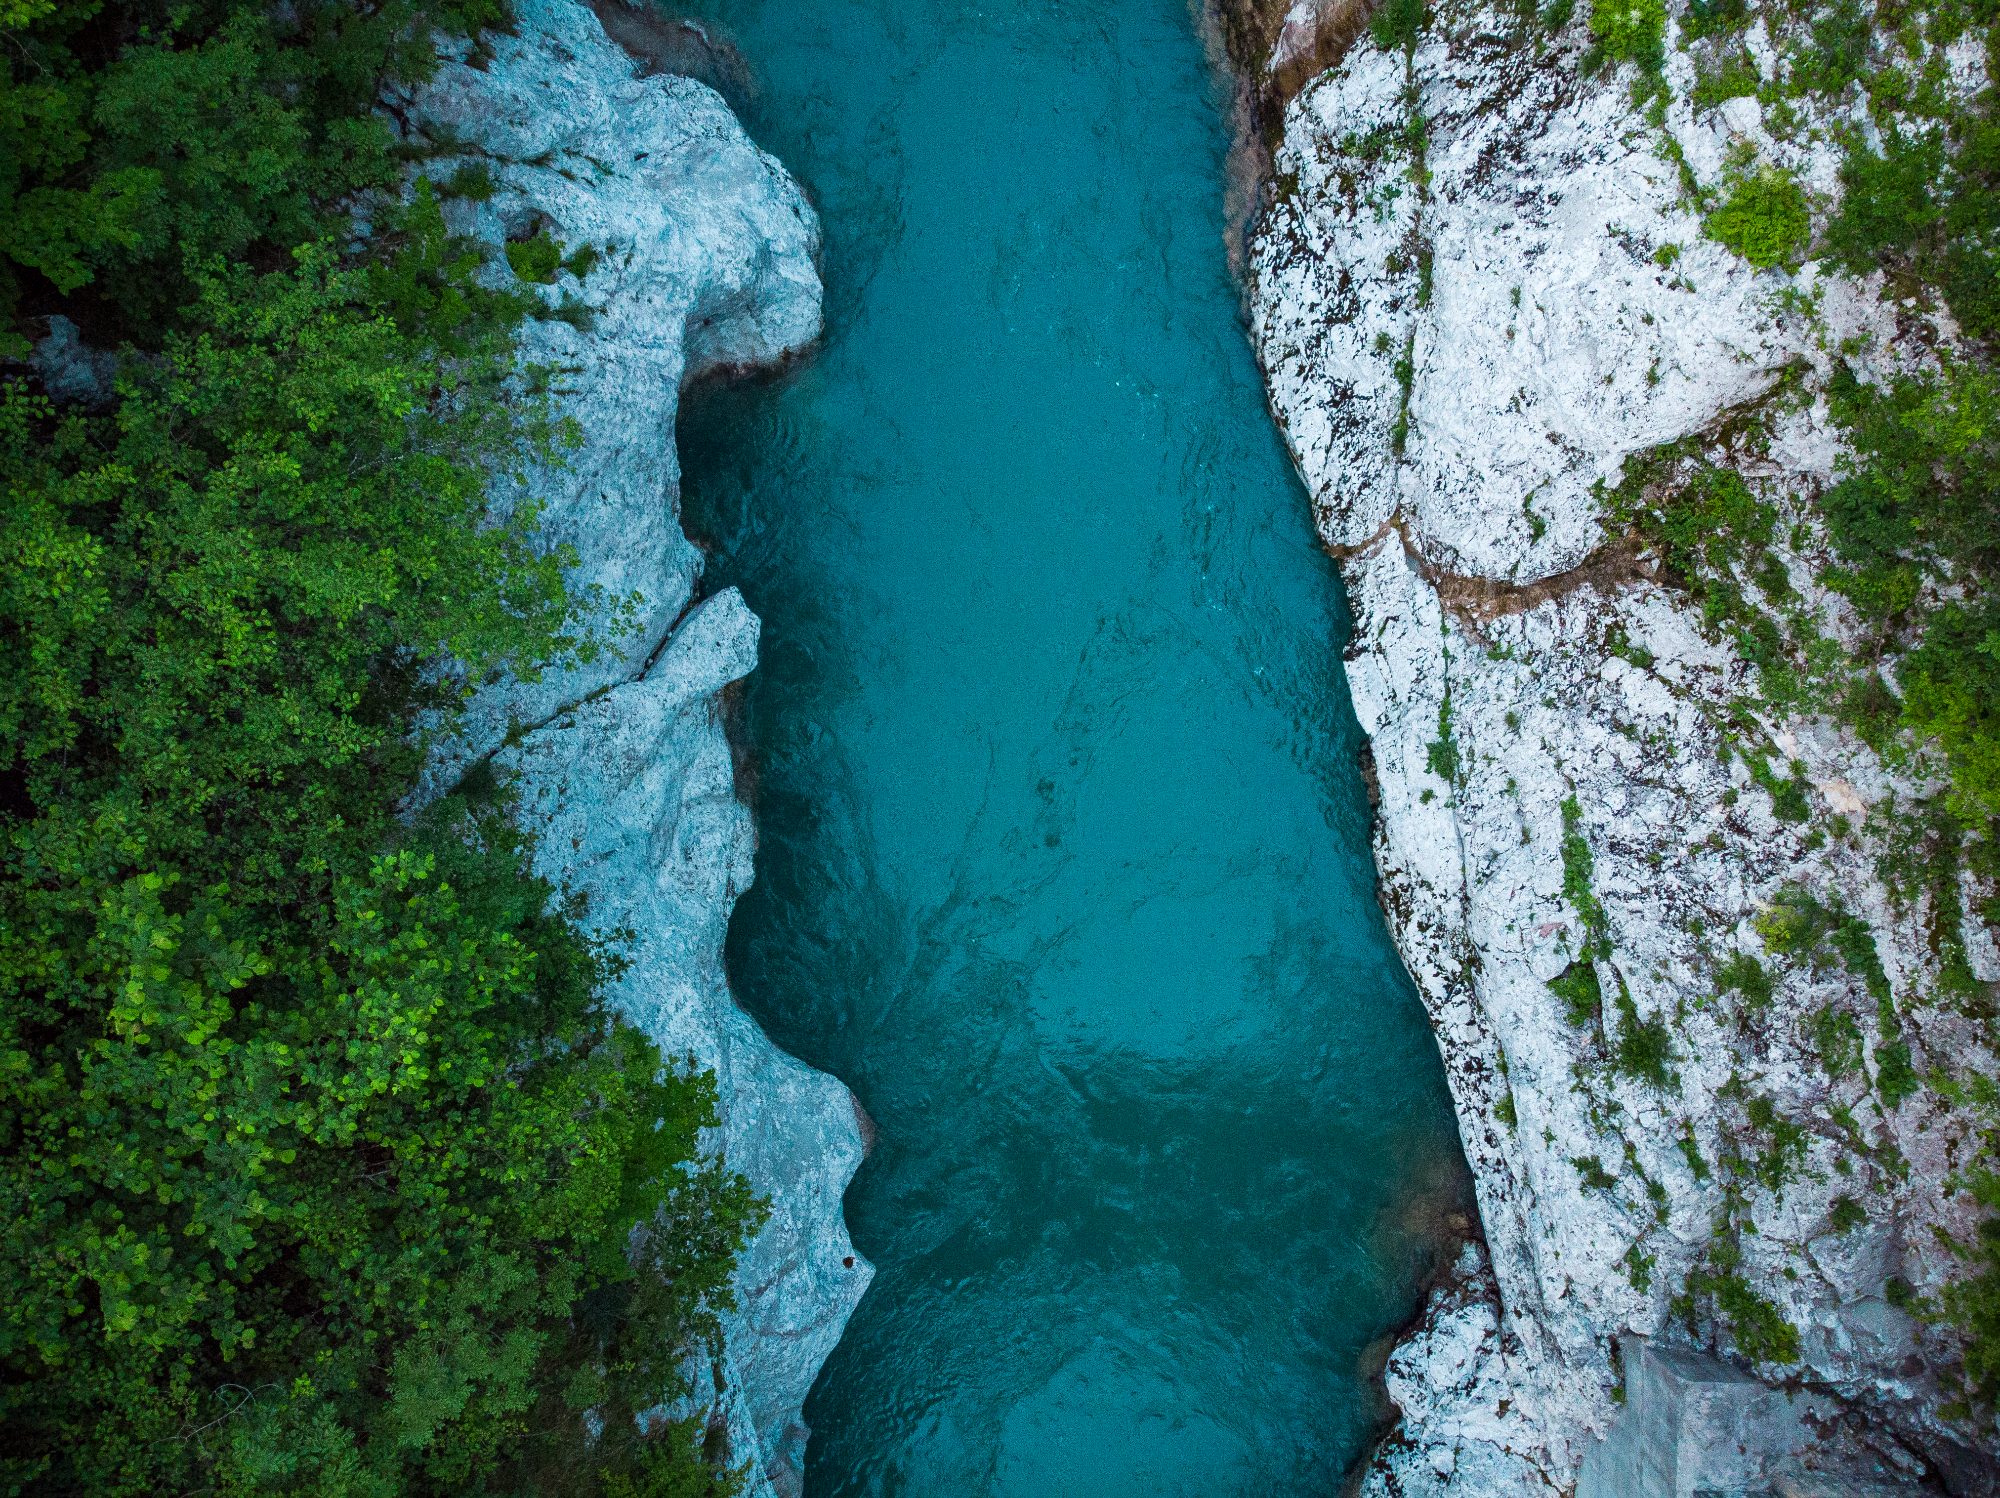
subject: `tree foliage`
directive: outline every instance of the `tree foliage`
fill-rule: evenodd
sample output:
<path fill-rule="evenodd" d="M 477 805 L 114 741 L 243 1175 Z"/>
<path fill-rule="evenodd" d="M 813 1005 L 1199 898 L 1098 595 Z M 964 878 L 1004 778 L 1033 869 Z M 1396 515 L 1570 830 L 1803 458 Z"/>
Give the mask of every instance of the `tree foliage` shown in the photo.
<path fill-rule="evenodd" d="M 1736 179 L 1727 198 L 1703 222 L 1707 235 L 1732 249 L 1756 267 L 1769 268 L 1789 260 L 1808 237 L 1810 223 L 1805 193 L 1788 175 L 1769 168 Z"/>
<path fill-rule="evenodd" d="M 636 1414 L 686 1390 L 677 1359 L 708 1336 L 749 1201 L 744 1183 L 695 1153 L 696 1130 L 714 1123 L 712 1080 L 665 1070 L 650 1041 L 606 1017 L 592 996 L 604 960 L 547 909 L 547 889 L 520 873 L 518 850 L 488 821 L 485 847 L 451 824 L 332 883 L 330 904 L 280 921 L 236 905 L 226 884 L 189 893 L 173 875 L 141 874 L 102 894 L 88 929 L 8 956 L 17 996 L 4 1063 L 8 1136 L 4 1419 L 11 1433 L 10 1479 L 50 1491 L 380 1492 L 534 1489 L 533 1473 L 585 1453 L 585 1410 L 625 1434 Z M 628 1263 L 627 1234 L 665 1208 L 670 1222 Z M 605 1337 L 579 1327 L 588 1297 L 614 1312 Z M 607 1346 L 624 1367 L 597 1370 Z"/>
<path fill-rule="evenodd" d="M 252 900 L 282 894 L 365 851 L 381 827 L 350 811 L 412 774 L 420 748 L 405 733 L 412 709 L 452 707 L 450 680 L 423 676 L 421 663 L 449 655 L 476 670 L 533 668 L 538 657 L 592 647 L 561 578 L 564 553 L 539 554 L 530 539 L 536 506 L 525 500 L 503 525 L 484 525 L 488 474 L 553 454 L 560 430 L 539 406 L 505 397 L 512 357 L 503 327 L 403 333 L 381 293 L 399 278 L 332 269 L 326 251 L 306 245 L 292 274 L 197 271 L 198 296 L 159 362 L 129 362 L 115 415 L 59 411 L 15 381 L 0 398 L 10 500 L 0 531 L 8 567 L 0 619 L 19 669 L 0 681 L 0 724 L 16 745 L 15 770 L 35 807 L 36 866 L 106 869 L 142 846 L 151 859 L 193 860 L 205 879 L 226 870 Z M 413 248 L 420 257 L 442 233 L 441 220 Z M 478 288 L 446 284 L 462 300 Z"/>
<path fill-rule="evenodd" d="M 1845 478 L 1825 497 L 1824 508 L 1840 563 L 1829 579 L 1879 632 L 1912 640 L 1898 667 L 1903 723 L 1943 752 L 1952 774 L 1954 811 L 1974 826 L 2000 813 L 2000 619 L 1990 591 L 2000 535 L 2000 405 L 1993 376 L 1981 360 L 1948 360 L 1936 375 L 1905 377 L 1882 389 L 1845 376 L 1833 389 L 1836 413 L 1851 432 L 1856 452 Z M 1956 593 L 1926 604 L 1920 585 L 1927 581 Z"/>
<path fill-rule="evenodd" d="M 738 1486 L 687 1397 L 727 1305 L 732 1262 L 764 1208 L 698 1138 L 715 1120 L 713 1078 L 663 1056 L 605 1004 L 615 948 L 539 878 L 489 773 L 417 816 L 400 816 L 424 752 L 423 726 L 449 723 L 469 682 L 587 657 L 625 624 L 619 601 L 565 590 L 566 552 L 540 546 L 526 476 L 558 463 L 570 433 L 512 343 L 526 300 L 481 285 L 482 250 L 451 238 L 429 185 L 401 186 L 410 151 L 372 107 L 384 81 L 425 75 L 436 29 L 461 31 L 501 17 L 483 4 L 136 5 L 10 0 L 0 17 L 11 60 L 0 127 L 0 306 L 15 353 L 55 311 L 123 350 L 113 399 L 59 406 L 24 372 L 0 377 L 0 632 L 10 669 L 0 676 L 0 1347 L 0 1486 L 18 1494 L 290 1493 L 352 1498 L 423 1493 L 727 1494 Z"/>
<path fill-rule="evenodd" d="M 1661 60 L 1666 18 L 1665 0 L 1593 0 L 1590 22 L 1592 32 L 1603 55 L 1614 61 L 1635 61 L 1645 68 L 1657 68 Z"/>
<path fill-rule="evenodd" d="M 275 270 L 291 249 L 324 233 L 335 208 L 357 192 L 394 186 L 404 150 L 374 102 L 385 81 L 419 81 L 435 67 L 433 28 L 461 32 L 501 20 L 498 0 L 377 0 L 362 6 L 315 0 L 275 7 L 223 0 L 188 3 L 18 0 L 3 23 L 10 67 L 0 108 L 0 314 L 10 317 L 24 298 L 36 311 L 83 291 L 68 307 L 79 322 L 151 344 L 189 300 L 185 267 L 219 257 Z"/>
<path fill-rule="evenodd" d="M 1370 32 L 1377 45 L 1385 51 L 1406 51 L 1413 48 L 1428 18 L 1427 0 L 1385 0 L 1369 18 Z"/>

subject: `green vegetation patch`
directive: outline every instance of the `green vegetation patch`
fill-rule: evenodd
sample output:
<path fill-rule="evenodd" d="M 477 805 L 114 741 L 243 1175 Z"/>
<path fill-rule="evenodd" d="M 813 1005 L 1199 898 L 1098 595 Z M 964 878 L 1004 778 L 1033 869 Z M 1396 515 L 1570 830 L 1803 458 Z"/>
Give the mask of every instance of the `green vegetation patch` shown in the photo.
<path fill-rule="evenodd" d="M 1718 967 L 1715 974 L 1719 991 L 1739 991 L 1747 1007 L 1761 1009 L 1769 1004 L 1773 991 L 1771 978 L 1759 961 L 1748 953 L 1735 953 L 1729 960 Z"/>
<path fill-rule="evenodd" d="M 1569 964 L 1548 986 L 1565 1003 L 1565 1013 L 1569 1023 L 1580 1027 L 1596 1023 L 1602 1015 L 1601 985 L 1593 963 L 1588 957 Z"/>
<path fill-rule="evenodd" d="M 1413 47 L 1429 17 L 1426 0 L 1385 0 L 1368 19 L 1370 34 L 1380 49 L 1390 52 L 1406 51 Z"/>
<path fill-rule="evenodd" d="M 1398 386 L 1398 411 L 1391 428 L 1390 441 L 1392 453 L 1399 459 L 1405 454 L 1412 425 L 1410 407 L 1415 371 L 1414 350 L 1415 334 L 1406 337 L 1403 347 L 1394 364 L 1392 371 Z"/>
<path fill-rule="evenodd" d="M 1802 247 L 1810 234 L 1810 213 L 1805 193 L 1795 180 L 1777 169 L 1769 166 L 1736 179 L 1723 202 L 1703 222 L 1704 233 L 1762 269 L 1789 262 Z"/>
<path fill-rule="evenodd" d="M 1755 921 L 1756 929 L 1770 950 L 1808 962 L 1820 961 L 1829 946 L 1852 974 L 1862 979 L 1869 994 L 1881 1004 L 1889 1004 L 1892 994 L 1871 927 L 1838 903 L 1824 904 L 1796 886 L 1787 886 Z"/>
<path fill-rule="evenodd" d="M 1861 1063 L 1863 1037 L 1859 1022 L 1852 1012 L 1835 1004 L 1825 1005 L 1807 1021 L 1806 1030 L 1828 1075 L 1836 1079 L 1856 1071 Z"/>
<path fill-rule="evenodd" d="M 1652 1281 L 1652 1272 L 1657 1263 L 1657 1255 L 1644 1254 L 1638 1242 L 1631 1245 L 1619 1262 L 1623 1265 L 1633 1289 L 1640 1294 L 1646 1294 L 1650 1289 Z"/>
<path fill-rule="evenodd" d="M 1614 61 L 1634 61 L 1647 68 L 1657 68 L 1662 60 L 1666 17 L 1665 0 L 1593 0 L 1590 19 L 1591 30 L 1604 56 Z"/>
<path fill-rule="evenodd" d="M 560 463 L 575 431 L 541 395 L 547 372 L 520 368 L 514 338 L 534 295 L 483 289 L 484 249 L 447 233 L 437 191 L 403 174 L 431 145 L 397 137 L 375 103 L 385 83 L 419 83 L 435 65 L 432 39 L 504 20 L 491 4 L 153 6 L 58 0 L 0 11 L 9 67 L 0 216 L 0 339 L 12 355 L 55 313 L 122 355 L 116 398 L 100 409 L 58 405 L 24 377 L 0 378 L 0 635 L 13 670 L 0 674 L 0 1415 L 0 1487 L 13 1494 L 154 1495 L 728 1494 L 741 1486 L 700 1415 L 643 1429 L 639 1414 L 702 1394 L 737 1252 L 765 1215 L 746 1183 L 699 1143 L 716 1120 L 714 1082 L 617 1019 L 605 996 L 622 960 L 580 907 L 541 881 L 490 766 L 419 816 L 403 816 L 431 730 L 450 727 L 471 681 L 582 662 L 629 627 L 630 602 L 566 590 L 570 552 L 539 545 L 532 501 L 495 512 L 488 484 Z M 461 167 L 446 194 L 490 195 L 491 175 Z"/>
<path fill-rule="evenodd" d="M 1746 28 L 1749 20 L 1747 0 L 1691 0 L 1681 19 L 1680 28 L 1683 38 L 1690 41 Z"/>
<path fill-rule="evenodd" d="M 1561 857 L 1564 872 L 1563 891 L 1565 898 L 1577 913 L 1583 928 L 1585 955 L 1609 956 L 1611 949 L 1607 917 L 1593 889 L 1594 859 L 1587 841 L 1580 830 L 1581 811 L 1573 793 L 1561 803 L 1563 826 Z"/>
<path fill-rule="evenodd" d="M 1684 1293 L 1674 1297 L 1670 1309 L 1700 1335 L 1699 1319 L 1704 1305 L 1711 1310 L 1718 1324 L 1742 1355 L 1754 1362 L 1790 1365 L 1800 1362 L 1801 1352 L 1799 1334 L 1775 1302 L 1757 1292 L 1740 1273 L 1742 1256 L 1737 1234 L 1741 1230 L 1732 1224 L 1709 1243 L 1707 1262 L 1689 1273 Z"/>
<path fill-rule="evenodd" d="M 1919 1079 L 1914 1068 L 1911 1051 L 1907 1043 L 1898 1040 L 1877 1046 L 1875 1054 L 1877 1069 L 1876 1085 L 1885 1109 L 1893 1111 L 1919 1091 Z"/>
<path fill-rule="evenodd" d="M 1964 1339 L 1963 1382 L 1968 1392 L 1989 1407 L 2000 1402 L 2000 1215 L 2000 1184 L 1991 1164 L 2000 1149 L 2000 1088 L 1993 1079 L 1970 1071 L 1957 1077 L 1935 1077 L 1939 1093 L 1950 1103 L 1973 1113 L 1979 1123 L 1978 1138 L 1982 1147 L 1976 1163 L 1957 1180 L 1988 1213 L 1969 1244 L 1944 1236 L 1943 1245 L 1971 1269 L 1965 1277 L 1944 1287 L 1937 1307 L 1927 1306 L 1904 1284 L 1900 1297 L 1912 1312 L 1926 1319 L 1943 1319 L 1959 1329 Z"/>
<path fill-rule="evenodd" d="M 1756 96 L 1759 91 L 1761 79 L 1753 59 L 1744 51 L 1725 56 L 1719 67 L 1700 76 L 1690 94 L 1690 102 L 1699 110 L 1714 109 L 1731 98 Z"/>
<path fill-rule="evenodd" d="M 2000 611 L 1986 586 L 2000 555 L 2000 384 L 1983 364 L 1953 359 L 1933 375 L 1906 377 L 1880 389 L 1842 372 L 1831 390 L 1836 415 L 1848 429 L 1857 452 L 1823 506 L 1838 561 L 1826 581 L 1850 600 L 1886 646 L 1910 638 L 1897 673 L 1902 688 L 1899 712 L 1871 689 L 1854 704 L 1854 716 L 1902 729 L 1942 753 L 1952 776 L 1951 807 L 1963 821 L 1976 826 L 2000 813 L 2000 657 L 1988 645 L 2000 632 Z M 1923 602 L 1919 586 L 1927 580 L 1960 595 Z M 1875 736 L 1893 757 L 1897 746 L 1877 728 Z"/>
<path fill-rule="evenodd" d="M 527 239 L 508 243 L 505 252 L 507 262 L 517 277 L 524 281 L 541 284 L 552 283 L 563 262 L 563 245 L 544 230 Z"/>
<path fill-rule="evenodd" d="M 1670 1028 L 1664 1016 L 1656 1012 L 1650 1019 L 1642 1020 L 1621 976 L 1616 1004 L 1620 1018 L 1619 1037 L 1614 1056 L 1616 1070 L 1661 1090 L 1678 1085 L 1670 1069 L 1674 1056 Z"/>
<path fill-rule="evenodd" d="M 441 196 L 463 198 L 475 202 L 489 201 L 499 188 L 486 161 L 475 161 L 457 168 L 439 191 Z"/>
<path fill-rule="evenodd" d="M 1460 768 L 1461 756 L 1453 731 L 1450 690 L 1448 683 L 1438 711 L 1439 737 L 1427 745 L 1427 769 L 1448 784 L 1455 784 Z"/>
<path fill-rule="evenodd" d="M 1616 1187 L 1616 1178 L 1604 1168 L 1600 1157 L 1594 1155 L 1574 1157 L 1570 1162 L 1579 1175 L 1581 1185 L 1587 1189 L 1609 1191 Z"/>
<path fill-rule="evenodd" d="M 1772 1099 L 1760 1095 L 1746 1104 L 1746 1115 L 1751 1127 L 1766 1136 L 1767 1148 L 1753 1162 L 1753 1173 L 1758 1183 L 1775 1194 L 1781 1194 L 1784 1187 L 1804 1164 L 1807 1141 L 1804 1127 L 1779 1114 Z"/>
<path fill-rule="evenodd" d="M 1740 1353 L 1753 1362 L 1792 1366 L 1801 1360 L 1800 1335 L 1775 1302 L 1755 1291 L 1739 1273 L 1705 1274 L 1699 1271 L 1689 1277 L 1690 1288 L 1713 1297 L 1715 1308 Z"/>
<path fill-rule="evenodd" d="M 1617 488 L 1599 487 L 1598 498 L 1611 521 L 1641 536 L 1660 551 L 1667 579 L 1684 589 L 1701 604 L 1703 628 L 1715 639 L 1730 633 L 1746 659 L 1759 663 L 1775 663 L 1785 647 L 1774 621 L 1745 594 L 1744 580 L 1757 574 L 1777 539 L 1779 513 L 1775 503 L 1755 492 L 1734 469 L 1709 457 L 1700 438 L 1691 438 L 1628 458 Z M 1783 381 L 1773 398 L 1782 399 L 1786 389 Z"/>
<path fill-rule="evenodd" d="M 1690 1171 L 1698 1183 L 1710 1179 L 1711 1168 L 1700 1152 L 1698 1144 L 1691 1132 L 1686 1132 L 1678 1139 L 1677 1144 Z"/>
<path fill-rule="evenodd" d="M 1803 823 L 1809 819 L 1811 810 L 1807 795 L 1806 767 L 1800 762 L 1792 763 L 1789 777 L 1780 777 L 1771 769 L 1767 760 L 1759 755 L 1749 755 L 1747 762 L 1753 781 L 1771 796 L 1773 816 L 1780 821 Z"/>

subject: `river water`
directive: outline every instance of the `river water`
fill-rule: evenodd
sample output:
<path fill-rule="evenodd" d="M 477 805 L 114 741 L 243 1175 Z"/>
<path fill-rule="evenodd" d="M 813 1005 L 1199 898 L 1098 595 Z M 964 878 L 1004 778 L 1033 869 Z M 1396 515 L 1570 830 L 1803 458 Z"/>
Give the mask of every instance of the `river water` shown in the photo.
<path fill-rule="evenodd" d="M 880 1271 L 809 1399 L 809 1496 L 1330 1495 L 1382 1416 L 1364 1375 L 1370 1347 L 1413 1311 L 1444 1213 L 1465 1208 L 1468 1186 L 1435 1047 L 1373 900 L 1366 805 L 1339 651 L 1347 626 L 1339 586 L 1269 419 L 1222 250 L 1224 115 L 1186 0 L 712 0 L 697 8 L 739 42 L 756 80 L 736 101 L 752 133 L 808 186 L 826 225 L 827 334 L 817 357 L 777 382 L 695 393 L 680 421 L 689 526 L 713 546 L 710 585 L 738 584 L 766 625 L 744 712 L 760 834 L 756 881 L 730 925 L 728 967 L 739 998 L 784 1047 L 849 1083 L 880 1128 L 845 1202 L 854 1241 Z"/>

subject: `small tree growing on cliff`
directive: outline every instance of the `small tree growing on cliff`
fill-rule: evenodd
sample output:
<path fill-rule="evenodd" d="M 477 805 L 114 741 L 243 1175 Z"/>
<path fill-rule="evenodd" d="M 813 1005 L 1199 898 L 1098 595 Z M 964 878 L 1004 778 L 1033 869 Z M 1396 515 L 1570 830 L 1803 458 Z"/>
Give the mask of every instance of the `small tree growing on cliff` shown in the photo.
<path fill-rule="evenodd" d="M 1369 19 L 1370 32 L 1377 45 L 1387 52 L 1405 51 L 1413 47 L 1429 16 L 1425 0 L 1386 0 Z"/>
<path fill-rule="evenodd" d="M 1601 56 L 1614 62 L 1633 61 L 1649 71 L 1658 69 L 1662 61 L 1666 14 L 1664 0 L 1594 0 L 1591 15 L 1591 29 Z"/>
<path fill-rule="evenodd" d="M 1768 166 L 1752 174 L 1738 176 L 1727 199 L 1703 222 L 1706 235 L 1734 250 L 1752 265 L 1767 269 L 1788 261 L 1806 240 L 1811 227 L 1805 191 L 1788 175 Z"/>

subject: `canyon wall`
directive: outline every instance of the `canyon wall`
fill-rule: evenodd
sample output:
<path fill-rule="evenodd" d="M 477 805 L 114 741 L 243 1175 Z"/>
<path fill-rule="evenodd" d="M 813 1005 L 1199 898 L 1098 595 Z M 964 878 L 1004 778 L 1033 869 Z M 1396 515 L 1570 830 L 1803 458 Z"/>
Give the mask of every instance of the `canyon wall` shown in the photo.
<path fill-rule="evenodd" d="M 1270 398 L 1354 607 L 1347 670 L 1381 798 L 1374 847 L 1387 920 L 1435 1025 L 1477 1190 L 1484 1230 L 1391 1357 L 1385 1379 L 1401 1419 L 1360 1479 L 1364 1493 L 1566 1494 L 1622 1401 L 1621 1343 L 1696 1346 L 1830 1393 L 1841 1410 L 1808 1460 L 1992 1492 L 1994 1434 L 1958 1398 L 1956 1335 L 1911 1313 L 1963 1270 L 1940 1235 L 1968 1242 L 1982 1213 L 1952 1173 L 1970 1159 L 1978 1118 L 1910 1080 L 1939 1067 L 1994 1071 L 1981 1005 L 1941 991 L 1939 950 L 1950 948 L 1989 996 L 2000 957 L 1972 910 L 1989 892 L 1954 866 L 1955 890 L 1885 878 L 1900 813 L 1940 793 L 1919 762 L 1892 769 L 1850 730 L 1777 689 L 1786 654 L 1754 665 L 1744 635 L 1718 625 L 1630 513 L 1689 465 L 1771 507 L 1777 521 L 1741 596 L 1850 653 L 1867 647 L 1846 601 L 1819 586 L 1828 546 L 1814 509 L 1849 451 L 1826 398 L 1840 361 L 1869 381 L 1934 364 L 1956 335 L 1947 312 L 1819 264 L 1759 269 L 1706 235 L 1691 187 L 1770 164 L 1803 185 L 1822 218 L 1839 196 L 1837 134 L 1869 108 L 1805 103 L 1774 124 L 1752 85 L 1698 107 L 1690 99 L 1711 58 L 1669 14 L 1657 110 L 1641 109 L 1632 64 L 1582 70 L 1590 12 L 1439 3 L 1407 46 L 1381 46 L 1346 6 L 1302 0 L 1230 31 L 1269 165 L 1247 246 L 1247 295 Z M 1768 100 L 1790 63 L 1754 6 L 1739 42 Z M 1984 86 L 1983 47 L 1966 38 L 1936 65 L 1961 101 Z M 1833 945 L 1788 955 L 1780 938 L 1801 911 L 1838 926 Z"/>
<path fill-rule="evenodd" d="M 523 364 L 541 367 L 560 413 L 576 421 L 581 440 L 559 470 L 496 479 L 503 505 L 536 498 L 543 542 L 575 549 L 574 587 L 631 603 L 634 626 L 595 662 L 526 682 L 483 683 L 458 738 L 439 747 L 426 785 L 440 789 L 483 758 L 493 765 L 537 841 L 537 869 L 564 890 L 588 897 L 587 926 L 631 934 L 614 1001 L 670 1054 L 716 1072 L 722 1121 L 713 1143 L 771 1204 L 771 1216 L 742 1259 L 713 1403 L 735 1459 L 752 1463 L 752 1494 L 798 1494 L 806 1435 L 799 1406 L 873 1273 L 847 1239 L 841 1195 L 864 1153 L 856 1106 L 845 1086 L 780 1052 L 731 998 L 721 950 L 731 906 L 751 880 L 755 833 L 736 786 L 722 719 L 722 690 L 756 665 L 759 624 L 735 590 L 701 596 L 701 556 L 680 530 L 675 422 L 679 390 L 704 373 L 780 365 L 807 349 L 820 332 L 817 217 L 781 164 L 752 144 L 717 93 L 685 76 L 645 76 L 576 0 L 516 0 L 514 29 L 462 47 L 426 87 L 388 104 L 409 138 L 432 148 L 423 170 L 446 189 L 449 227 L 493 246 L 487 275 L 518 287 L 503 248 L 544 233 L 564 247 L 566 265 L 536 290 L 548 314 L 524 325 Z"/>
<path fill-rule="evenodd" d="M 1226 28 L 1246 84 L 1247 154 L 1269 162 L 1242 264 L 1272 403 L 1354 602 L 1348 673 L 1381 798 L 1375 849 L 1389 924 L 1437 1028 L 1484 1224 L 1387 1366 L 1401 1420 L 1360 1480 L 1376 1493 L 1564 1493 L 1619 1411 L 1623 1346 L 1639 1338 L 1704 1347 L 1835 1396 L 1817 1458 L 1991 1490 L 1993 1432 L 1968 1420 L 1953 1383 L 1955 1335 L 1910 1313 L 1959 1271 L 1942 1236 L 1967 1241 L 1980 1213 L 1955 1178 L 1978 1120 L 1901 1077 L 1994 1064 L 1982 1018 L 1936 985 L 1940 941 L 1958 943 L 1977 982 L 2000 977 L 1970 874 L 1953 902 L 1883 877 L 1897 814 L 1940 788 L 1781 694 L 1622 513 L 1668 453 L 1697 455 L 1781 512 L 1749 596 L 1857 649 L 1852 611 L 1818 584 L 1827 545 L 1812 511 L 1847 452 L 1825 396 L 1839 362 L 1877 380 L 1936 359 L 1950 320 L 1816 265 L 1760 270 L 1705 235 L 1685 182 L 1716 182 L 1745 158 L 1777 162 L 1825 203 L 1840 189 L 1826 129 L 1770 126 L 1754 92 L 1691 104 L 1701 53 L 1668 44 L 1659 119 L 1634 107 L 1629 66 L 1581 76 L 1587 24 L 1467 3 L 1439 5 L 1408 49 L 1377 46 L 1358 6 L 1302 0 L 1289 11 L 1246 7 Z M 818 334 L 817 222 L 795 186 L 701 83 L 637 71 L 581 5 L 526 0 L 513 35 L 488 38 L 395 108 L 409 132 L 446 148 L 433 173 L 484 163 L 497 190 L 448 201 L 453 227 L 499 245 L 543 231 L 598 260 L 555 275 L 527 342 L 584 436 L 565 470 L 528 476 L 549 539 L 576 547 L 579 582 L 634 601 L 637 630 L 594 666 L 482 689 L 464 737 L 436 759 L 434 785 L 488 756 L 514 787 L 550 878 L 591 898 L 591 923 L 636 933 L 619 1001 L 670 1050 L 718 1071 L 724 1153 L 774 1204 L 741 1270 L 718 1405 L 761 1490 L 798 1491 L 804 1393 L 869 1279 L 839 1216 L 862 1141 L 847 1090 L 778 1052 L 730 1000 L 719 957 L 729 905 L 749 880 L 753 839 L 720 727 L 719 692 L 755 664 L 757 623 L 734 592 L 699 598 L 699 556 L 679 532 L 673 426 L 679 388 L 702 371 L 782 363 Z M 1845 960 L 1786 959 L 1770 933 L 1807 906 L 1846 922 Z M 1980 51 L 1951 54 L 1947 83 L 1966 97 L 1985 83 Z M 1743 51 L 1772 80 L 1784 60 L 1759 20 Z"/>

